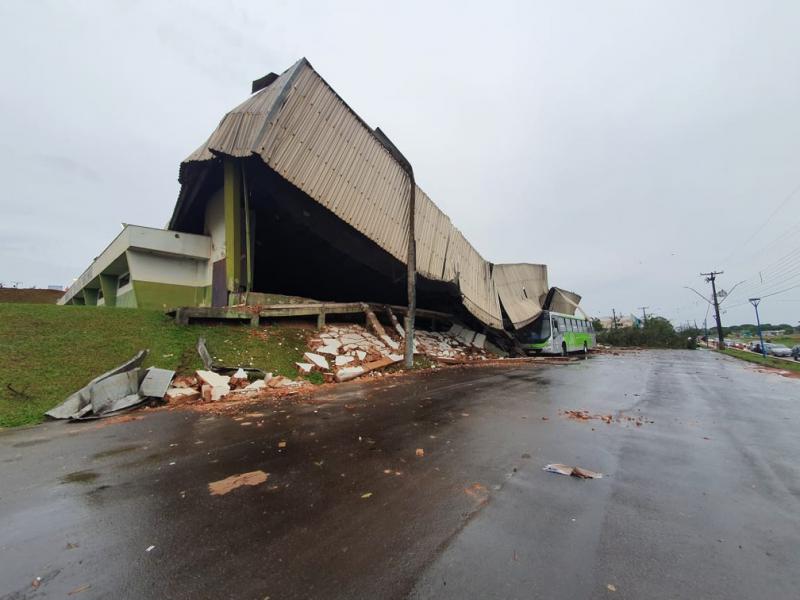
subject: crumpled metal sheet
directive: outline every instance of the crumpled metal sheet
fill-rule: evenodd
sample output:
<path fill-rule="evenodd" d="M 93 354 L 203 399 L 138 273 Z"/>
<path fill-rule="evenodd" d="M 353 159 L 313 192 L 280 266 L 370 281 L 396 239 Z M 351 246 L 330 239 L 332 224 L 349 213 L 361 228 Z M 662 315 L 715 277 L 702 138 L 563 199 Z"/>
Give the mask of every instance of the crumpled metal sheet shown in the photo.
<path fill-rule="evenodd" d="M 111 376 L 131 370 L 140 366 L 147 355 L 148 350 L 141 350 L 132 359 L 105 373 L 95 378 L 82 388 L 69 396 L 65 401 L 45 413 L 45 415 L 55 419 L 67 419 L 79 414 L 82 410 L 91 405 L 91 391 L 93 386 L 103 380 Z"/>
<path fill-rule="evenodd" d="M 91 420 L 113 415 L 142 403 L 149 398 L 163 398 L 175 374 L 175 371 L 151 367 L 144 371 L 139 367 L 148 353 L 145 349 L 128 362 L 94 379 L 86 386 L 73 394 L 58 406 L 46 413 L 50 417 L 60 419 L 69 419 L 73 421 Z"/>

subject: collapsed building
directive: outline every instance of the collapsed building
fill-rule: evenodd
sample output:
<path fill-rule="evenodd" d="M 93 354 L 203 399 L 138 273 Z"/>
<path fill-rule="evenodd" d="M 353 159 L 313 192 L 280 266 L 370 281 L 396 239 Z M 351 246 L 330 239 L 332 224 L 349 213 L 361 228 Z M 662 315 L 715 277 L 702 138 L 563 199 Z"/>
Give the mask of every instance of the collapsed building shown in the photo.
<path fill-rule="evenodd" d="M 179 170 L 180 192 L 167 229 L 155 229 L 128 225 L 70 287 L 59 303 L 126 307 L 228 306 L 254 294 L 281 294 L 334 302 L 364 301 L 397 305 L 407 303 L 406 271 L 412 181 L 404 167 L 402 157 L 384 133 L 367 125 L 304 58 L 279 75 L 272 73 L 254 82 L 251 97 L 225 115 L 206 142 L 184 160 Z M 511 331 L 528 325 L 544 310 L 574 314 L 580 300 L 579 295 L 549 285 L 546 264 L 494 264 L 483 258 L 421 188 L 415 187 L 414 205 L 418 307 L 449 313 L 478 329 Z"/>

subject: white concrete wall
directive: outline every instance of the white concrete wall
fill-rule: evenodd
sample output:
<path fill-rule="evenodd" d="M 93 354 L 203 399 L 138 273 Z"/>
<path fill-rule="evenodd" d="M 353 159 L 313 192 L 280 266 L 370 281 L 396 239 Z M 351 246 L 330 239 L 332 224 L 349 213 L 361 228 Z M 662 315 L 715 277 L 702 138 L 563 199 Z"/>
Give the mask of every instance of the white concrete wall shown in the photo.
<path fill-rule="evenodd" d="M 221 188 L 211 196 L 206 205 L 204 234 L 211 238 L 211 253 L 210 264 L 226 257 L 225 244 L 225 223 L 224 206 L 223 189 Z"/>
<path fill-rule="evenodd" d="M 193 279 L 209 282 L 189 285 L 210 285 L 211 277 L 211 268 L 208 259 L 211 254 L 212 242 L 211 237 L 132 225 L 126 225 L 122 231 L 100 254 L 58 301 L 59 304 L 64 304 L 102 273 L 118 258 L 126 252 L 136 251 L 137 255 L 141 255 L 145 252 L 150 253 L 160 253 L 166 258 L 164 264 L 172 264 L 171 269 L 175 269 L 175 260 L 198 259 L 189 261 L 191 265 L 188 269 Z M 156 262 L 144 260 L 145 272 L 151 272 Z M 162 275 L 160 279 L 145 279 L 132 274 L 132 278 L 169 283 Z M 224 253 L 224 213 L 223 211 L 222 228 L 222 244 Z M 202 263 L 202 275 L 197 275 L 197 262 Z M 177 268 L 185 278 L 187 266 Z"/>
<path fill-rule="evenodd" d="M 207 266 L 208 261 L 176 256 L 170 256 L 141 251 L 133 249 L 129 249 L 126 254 L 132 280 L 199 287 L 211 285 L 210 271 Z"/>

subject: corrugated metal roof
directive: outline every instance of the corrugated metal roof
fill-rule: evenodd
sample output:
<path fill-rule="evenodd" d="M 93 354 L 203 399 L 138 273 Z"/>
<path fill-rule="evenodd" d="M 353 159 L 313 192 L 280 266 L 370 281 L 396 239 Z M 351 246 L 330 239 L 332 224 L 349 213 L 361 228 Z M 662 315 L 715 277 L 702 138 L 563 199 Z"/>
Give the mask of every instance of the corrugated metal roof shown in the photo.
<path fill-rule="evenodd" d="M 499 264 L 494 266 L 493 277 L 500 300 L 514 327 L 518 329 L 528 324 L 536 318 L 542 309 L 542 305 L 548 293 L 548 274 L 546 265 L 526 264 Z"/>
<path fill-rule="evenodd" d="M 301 59 L 270 84 L 227 114 L 205 144 L 185 159 L 184 164 L 212 159 L 215 154 L 242 157 L 258 154 L 265 163 L 290 182 L 376 243 L 399 261 L 406 262 L 410 188 L 407 174 L 374 133 L 317 73 L 305 59 Z M 458 283 L 465 306 L 474 316 L 491 327 L 502 328 L 500 303 L 491 266 L 469 243 L 449 219 L 420 188 L 416 192 L 417 271 L 426 278 Z M 534 307 L 521 303 L 512 309 L 519 320 L 530 319 Z"/>
<path fill-rule="evenodd" d="M 555 287 L 551 288 L 551 296 L 549 304 L 547 308 L 552 311 L 567 314 L 574 315 L 576 310 L 580 310 L 586 316 L 582 309 L 578 306 L 582 297 L 575 293 Z"/>

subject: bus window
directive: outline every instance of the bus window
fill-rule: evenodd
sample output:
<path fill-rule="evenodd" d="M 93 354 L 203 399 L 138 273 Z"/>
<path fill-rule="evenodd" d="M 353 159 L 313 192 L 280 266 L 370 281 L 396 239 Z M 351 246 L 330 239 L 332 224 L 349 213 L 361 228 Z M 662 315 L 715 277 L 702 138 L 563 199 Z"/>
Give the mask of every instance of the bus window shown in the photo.
<path fill-rule="evenodd" d="M 579 321 L 580 329 L 582 332 L 586 332 L 587 331 L 586 326 L 586 322 L 584 321 Z"/>

